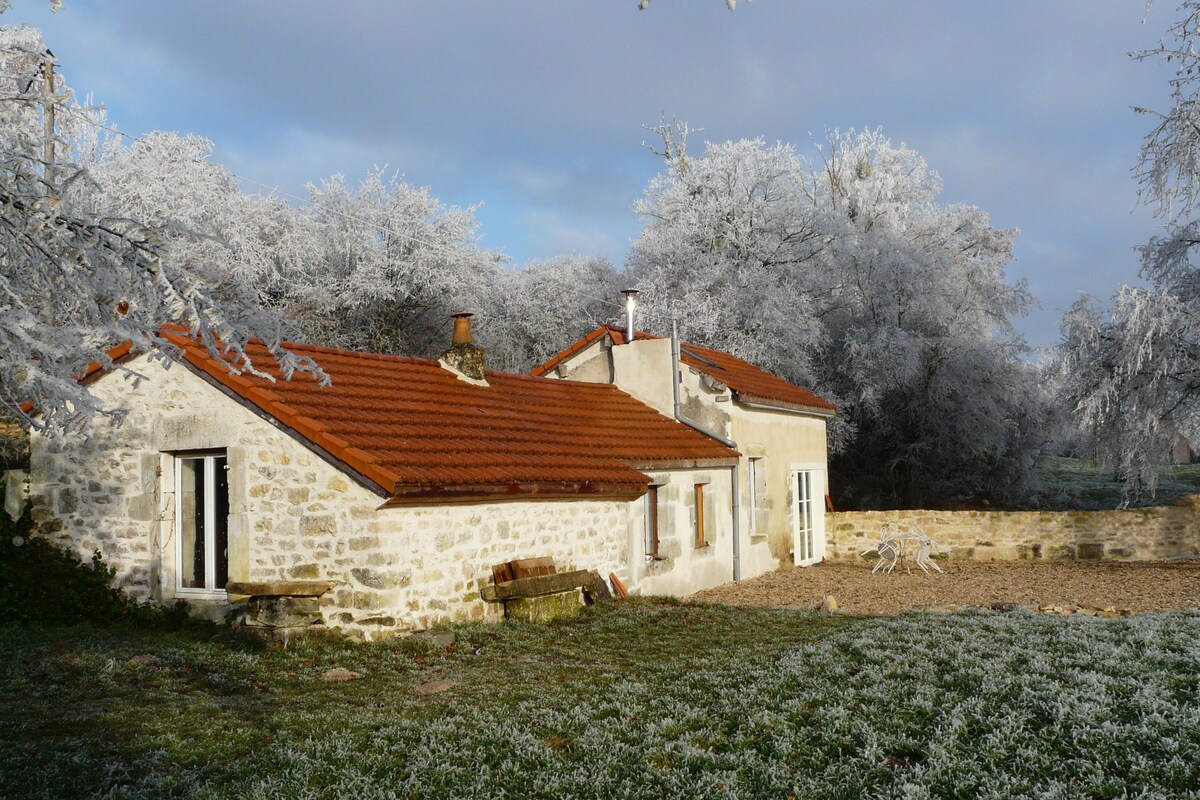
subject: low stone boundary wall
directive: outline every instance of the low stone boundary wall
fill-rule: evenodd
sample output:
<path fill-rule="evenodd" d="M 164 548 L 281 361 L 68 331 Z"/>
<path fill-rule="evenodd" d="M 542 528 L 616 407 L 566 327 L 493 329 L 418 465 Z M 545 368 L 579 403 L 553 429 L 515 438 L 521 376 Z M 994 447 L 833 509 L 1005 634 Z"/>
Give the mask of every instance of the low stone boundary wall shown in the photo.
<path fill-rule="evenodd" d="M 904 530 L 916 524 L 938 544 L 950 549 L 951 558 L 982 560 L 1055 559 L 1125 559 L 1150 560 L 1200 556 L 1200 498 L 1193 497 L 1176 506 L 1106 511 L 944 511 L 922 510 L 842 512 L 826 514 L 827 559 L 836 560 L 856 559 L 879 539 L 884 524 L 894 523 Z"/>

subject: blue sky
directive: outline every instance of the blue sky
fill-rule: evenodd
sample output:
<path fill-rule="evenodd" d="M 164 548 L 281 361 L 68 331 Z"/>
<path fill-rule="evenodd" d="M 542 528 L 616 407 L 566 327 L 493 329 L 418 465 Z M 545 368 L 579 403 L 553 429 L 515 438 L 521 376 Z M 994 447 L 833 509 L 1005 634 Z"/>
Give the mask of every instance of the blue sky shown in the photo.
<path fill-rule="evenodd" d="M 486 0 L 363 2 L 111 2 L 71 0 L 55 15 L 45 0 L 19 0 L 0 22 L 38 26 L 76 91 L 108 106 L 110 121 L 134 136 L 158 129 L 203 135 L 216 143 L 216 160 L 252 180 L 300 194 L 305 183 L 340 172 L 354 182 L 375 165 L 388 165 L 450 205 L 477 205 L 483 243 L 520 263 L 568 252 L 602 255 L 621 265 L 641 225 L 631 208 L 659 167 L 642 126 L 675 116 L 702 130 L 692 141 L 753 137 L 787 141 L 812 158 L 811 139 L 832 128 L 875 127 L 918 150 L 944 179 L 943 201 L 979 205 L 998 227 L 1021 229 L 1009 277 L 1026 280 L 1042 304 L 1018 325 L 1033 346 L 1054 343 L 1060 311 L 1084 292 L 1105 297 L 1121 283 L 1136 281 L 1138 247 L 1161 227 L 1139 203 L 1130 170 L 1151 120 L 1132 113 L 1131 106 L 1165 107 L 1168 73 L 1162 65 L 1133 62 L 1126 53 L 1153 45 L 1174 16 L 1174 4 L 1156 3 L 1147 15 L 1145 0 L 1016 0 L 984 4 L 928 0 L 821 3 L 804 0 L 757 0 L 729 14 L 721 0 L 656 0 L 642 13 L 634 0 Z"/>

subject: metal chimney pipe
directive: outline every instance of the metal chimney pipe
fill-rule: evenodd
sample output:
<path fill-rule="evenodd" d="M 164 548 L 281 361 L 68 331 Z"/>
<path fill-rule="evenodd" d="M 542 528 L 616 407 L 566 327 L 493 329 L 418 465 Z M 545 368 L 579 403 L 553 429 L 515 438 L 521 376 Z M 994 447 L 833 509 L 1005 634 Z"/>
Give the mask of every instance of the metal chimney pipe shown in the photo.
<path fill-rule="evenodd" d="M 634 326 L 634 313 L 636 306 L 636 297 L 640 292 L 635 289 L 626 289 L 621 292 L 626 298 L 625 304 L 626 318 L 626 344 L 631 343 L 635 340 L 636 334 L 636 330 Z"/>

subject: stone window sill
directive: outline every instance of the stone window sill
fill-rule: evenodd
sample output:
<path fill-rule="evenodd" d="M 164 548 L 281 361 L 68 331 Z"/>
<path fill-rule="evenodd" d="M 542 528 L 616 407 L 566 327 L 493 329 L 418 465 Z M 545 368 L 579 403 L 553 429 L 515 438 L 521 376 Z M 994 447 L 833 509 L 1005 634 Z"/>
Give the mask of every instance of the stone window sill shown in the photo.
<path fill-rule="evenodd" d="M 191 589 L 177 589 L 174 595 L 174 599 L 192 602 L 229 603 L 229 596 L 227 592 L 223 590 L 211 591 Z"/>

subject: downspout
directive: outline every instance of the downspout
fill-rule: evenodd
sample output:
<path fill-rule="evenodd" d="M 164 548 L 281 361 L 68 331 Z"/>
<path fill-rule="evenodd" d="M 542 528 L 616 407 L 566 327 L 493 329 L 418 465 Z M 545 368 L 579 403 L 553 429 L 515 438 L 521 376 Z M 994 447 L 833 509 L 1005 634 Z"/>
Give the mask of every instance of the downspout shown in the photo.
<path fill-rule="evenodd" d="M 672 375 L 674 416 L 677 421 L 720 442 L 731 449 L 737 450 L 738 446 L 736 442 L 710 430 L 683 414 L 681 402 L 681 349 L 677 331 L 677 322 L 673 318 L 671 340 L 673 364 Z M 733 581 L 740 581 L 741 576 L 740 563 L 740 477 L 739 464 L 735 463 L 730 469 L 731 474 L 733 552 Z"/>

